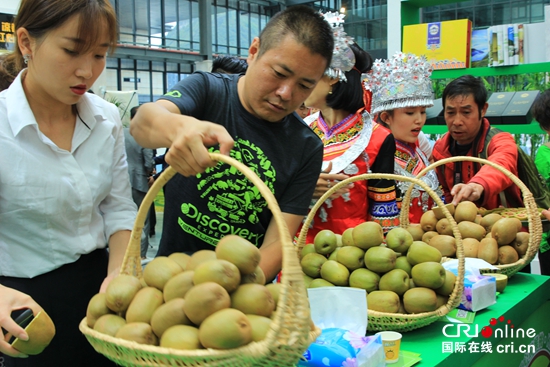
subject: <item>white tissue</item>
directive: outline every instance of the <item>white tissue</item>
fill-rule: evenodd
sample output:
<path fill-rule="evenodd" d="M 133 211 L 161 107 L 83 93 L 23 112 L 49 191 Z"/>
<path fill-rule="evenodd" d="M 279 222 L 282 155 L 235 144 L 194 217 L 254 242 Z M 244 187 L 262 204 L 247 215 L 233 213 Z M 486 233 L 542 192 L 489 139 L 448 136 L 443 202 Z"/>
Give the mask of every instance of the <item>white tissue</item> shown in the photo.
<path fill-rule="evenodd" d="M 368 325 L 366 291 L 362 289 L 347 287 L 321 287 L 319 288 L 308 288 L 308 294 L 312 320 L 320 329 L 337 328 L 351 331 L 364 336 Z"/>

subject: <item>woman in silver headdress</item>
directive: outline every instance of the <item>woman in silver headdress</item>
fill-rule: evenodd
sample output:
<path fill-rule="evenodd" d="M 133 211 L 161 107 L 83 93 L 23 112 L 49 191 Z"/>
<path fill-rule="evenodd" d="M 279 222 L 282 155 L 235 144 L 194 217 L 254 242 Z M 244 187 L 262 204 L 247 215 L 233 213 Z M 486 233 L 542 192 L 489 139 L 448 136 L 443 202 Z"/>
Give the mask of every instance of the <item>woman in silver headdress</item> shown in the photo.
<path fill-rule="evenodd" d="M 396 144 L 394 170 L 395 174 L 414 177 L 429 164 L 428 158 L 419 146 L 419 136 L 426 121 L 426 108 L 433 106 L 433 92 L 430 77 L 432 70 L 431 66 L 424 57 L 398 52 L 391 58 L 387 60 L 376 60 L 373 65 L 372 72 L 365 82 L 367 89 L 372 90 L 372 113 L 378 115 L 378 122 L 388 127 L 394 136 Z M 421 216 L 434 205 L 433 199 L 421 188 L 415 186 L 412 192 L 409 217 L 411 223 L 420 223 Z M 430 171 L 421 179 L 442 198 L 442 192 L 435 171 Z M 401 181 L 396 183 L 397 187 L 397 201 L 400 208 L 403 196 L 410 186 L 409 182 Z"/>
<path fill-rule="evenodd" d="M 337 181 L 369 172 L 386 173 L 393 173 L 393 156 L 395 145 L 393 137 L 388 129 L 374 122 L 368 112 L 370 105 L 370 93 L 364 90 L 362 82 L 365 73 L 369 71 L 372 65 L 372 57 L 354 43 L 343 31 L 343 14 L 327 13 L 324 18 L 333 26 L 335 37 L 335 48 L 331 64 L 305 103 L 307 107 L 318 108 L 319 112 L 312 114 L 304 119 L 323 141 L 324 145 L 323 171 L 319 177 L 313 199 L 318 199 Z M 351 186 L 336 192 L 319 208 L 308 231 L 306 242 L 311 243 L 320 230 L 329 229 L 338 234 L 342 234 L 346 230 L 366 221 L 374 221 L 380 224 L 385 232 L 398 225 L 398 209 L 395 200 L 395 182 L 391 180 L 361 180 L 354 182 Z"/>

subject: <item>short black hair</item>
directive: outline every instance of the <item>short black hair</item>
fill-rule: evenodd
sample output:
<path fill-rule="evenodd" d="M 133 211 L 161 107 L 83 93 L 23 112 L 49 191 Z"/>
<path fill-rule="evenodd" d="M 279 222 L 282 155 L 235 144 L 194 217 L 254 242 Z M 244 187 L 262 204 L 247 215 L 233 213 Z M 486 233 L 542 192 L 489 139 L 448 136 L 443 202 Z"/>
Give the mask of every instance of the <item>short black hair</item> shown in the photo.
<path fill-rule="evenodd" d="M 450 82 L 445 88 L 442 95 L 442 101 L 443 109 L 445 109 L 446 99 L 449 98 L 453 98 L 459 96 L 467 97 L 469 95 L 473 95 L 475 103 L 478 107 L 479 116 L 481 119 L 481 114 L 484 107 L 487 102 L 488 94 L 482 79 L 469 75 L 463 75 Z"/>
<path fill-rule="evenodd" d="M 539 94 L 533 103 L 531 107 L 531 112 L 533 117 L 539 124 L 542 129 L 546 131 L 550 131 L 550 89 Z"/>
<path fill-rule="evenodd" d="M 248 66 L 246 60 L 241 59 L 235 56 L 220 56 L 213 60 L 211 72 L 223 73 L 228 74 L 237 74 L 246 73 Z"/>
<path fill-rule="evenodd" d="M 362 83 L 362 74 L 370 71 L 373 63 L 373 59 L 370 54 L 365 51 L 355 43 L 354 43 L 349 46 L 355 55 L 355 63 L 354 68 L 344 74 L 346 75 L 347 82 L 341 81 L 333 85 L 332 94 L 327 95 L 326 100 L 328 107 L 339 110 L 344 110 L 353 113 L 357 111 L 362 107 L 365 107 L 364 102 L 364 89 Z"/>
<path fill-rule="evenodd" d="M 305 46 L 313 53 L 321 55 L 327 62 L 327 68 L 330 64 L 332 59 L 334 44 L 333 29 L 319 12 L 309 6 L 303 5 L 293 5 L 279 12 L 272 17 L 261 32 L 259 37 L 260 41 L 259 57 L 269 50 L 276 47 L 285 37 L 289 35 L 293 37 L 295 41 Z"/>
<path fill-rule="evenodd" d="M 139 107 L 140 106 L 135 106 L 130 109 L 130 119 L 133 119 L 135 115 L 136 114 Z"/>

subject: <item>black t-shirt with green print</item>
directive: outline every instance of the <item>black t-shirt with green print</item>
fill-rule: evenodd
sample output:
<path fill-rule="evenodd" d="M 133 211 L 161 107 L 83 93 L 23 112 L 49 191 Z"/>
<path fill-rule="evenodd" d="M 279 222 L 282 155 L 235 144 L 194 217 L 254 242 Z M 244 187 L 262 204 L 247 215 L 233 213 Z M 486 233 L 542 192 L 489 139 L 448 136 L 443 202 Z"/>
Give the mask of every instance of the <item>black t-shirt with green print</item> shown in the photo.
<path fill-rule="evenodd" d="M 256 118 L 244 109 L 238 97 L 237 84 L 240 75 L 215 74 L 196 72 L 175 85 L 170 92 L 161 98 L 172 102 L 177 105 L 182 114 L 223 125 L 236 142 L 230 155 L 253 170 L 271 190 L 283 213 L 306 215 L 321 168 L 323 149 L 322 142 L 294 112 L 279 123 L 273 123 Z M 204 173 L 188 178 L 178 174 L 167 183 L 165 189 L 165 206 L 162 235 L 158 255 L 166 256 L 174 252 L 192 253 L 202 249 L 212 249 L 225 234 L 238 234 L 260 247 L 272 216 L 265 200 L 254 185 L 237 170 L 226 164 L 220 162 L 216 167 L 207 169 Z M 217 145 L 210 151 L 218 151 Z"/>

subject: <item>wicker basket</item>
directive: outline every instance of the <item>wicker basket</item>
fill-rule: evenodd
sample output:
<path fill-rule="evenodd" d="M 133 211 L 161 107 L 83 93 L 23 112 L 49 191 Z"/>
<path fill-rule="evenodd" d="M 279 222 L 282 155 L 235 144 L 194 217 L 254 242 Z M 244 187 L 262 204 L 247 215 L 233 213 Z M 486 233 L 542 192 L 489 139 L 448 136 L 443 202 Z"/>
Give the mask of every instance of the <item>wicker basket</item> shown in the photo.
<path fill-rule="evenodd" d="M 503 265 L 495 265 L 498 269 L 481 269 L 481 273 L 501 273 L 511 277 L 520 270 L 532 261 L 536 254 L 540 245 L 542 234 L 542 222 L 538 210 L 537 205 L 532 194 L 525 184 L 516 176 L 508 170 L 500 165 L 485 159 L 475 157 L 461 156 L 443 159 L 432 164 L 420 171 L 416 178 L 421 177 L 429 171 L 441 165 L 461 161 L 470 161 L 488 165 L 498 170 L 510 179 L 520 188 L 524 204 L 528 215 L 529 243 L 528 248 L 524 256 L 514 263 Z"/>
<path fill-rule="evenodd" d="M 270 330 L 263 341 L 251 343 L 239 348 L 227 350 L 215 350 L 211 349 L 184 351 L 141 344 L 124 340 L 100 333 L 88 327 L 85 318 L 80 323 L 80 329 L 96 351 L 123 366 L 146 366 L 150 367 L 163 366 L 231 366 L 240 367 L 253 366 L 264 367 L 275 366 L 286 367 L 295 365 L 310 344 L 320 333 L 320 329 L 311 330 L 309 305 L 301 269 L 291 237 L 275 197 L 268 188 L 254 172 L 241 163 L 229 157 L 220 154 L 210 153 L 213 160 L 229 164 L 237 169 L 257 187 L 266 201 L 276 223 L 281 237 L 283 257 L 282 266 L 284 272 L 276 313 Z M 156 194 L 177 172 L 169 166 L 153 184 L 140 206 L 121 268 L 120 274 L 130 274 L 140 277 L 142 273 L 140 253 L 141 234 L 146 216 Z"/>
<path fill-rule="evenodd" d="M 372 310 L 368 310 L 368 331 L 372 332 L 389 330 L 404 332 L 414 330 L 429 325 L 448 313 L 460 304 L 464 286 L 464 255 L 461 236 L 456 223 L 449 211 L 444 206 L 444 204 L 434 191 L 422 181 L 418 179 L 394 174 L 384 174 L 368 173 L 351 177 L 340 182 L 329 189 L 315 204 L 306 218 L 303 225 L 297 241 L 297 250 L 299 254 L 305 244 L 308 230 L 316 212 L 320 207 L 333 193 L 349 184 L 360 180 L 379 179 L 389 179 L 397 181 L 406 181 L 419 186 L 430 195 L 437 205 L 441 206 L 446 218 L 449 220 L 457 243 L 457 256 L 459 260 L 458 271 L 458 275 L 455 282 L 455 287 L 446 304 L 434 311 L 416 314 L 386 313 Z M 409 205 L 403 204 L 400 216 L 400 227 L 407 227 L 409 223 Z"/>

